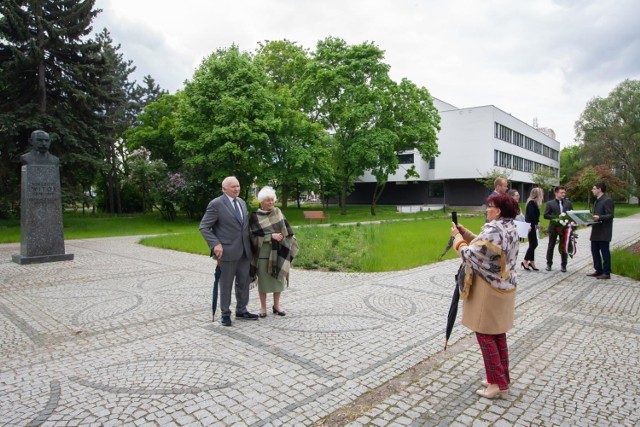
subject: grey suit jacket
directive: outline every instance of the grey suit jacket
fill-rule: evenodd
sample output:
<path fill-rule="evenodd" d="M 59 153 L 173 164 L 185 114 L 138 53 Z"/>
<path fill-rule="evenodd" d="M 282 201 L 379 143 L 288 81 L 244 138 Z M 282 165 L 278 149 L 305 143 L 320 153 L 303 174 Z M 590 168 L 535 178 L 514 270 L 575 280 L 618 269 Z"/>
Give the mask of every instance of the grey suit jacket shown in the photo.
<path fill-rule="evenodd" d="M 592 225 L 590 240 L 593 241 L 612 241 L 612 229 L 614 213 L 614 203 L 611 197 L 605 194 L 604 194 L 594 202 L 594 215 L 599 215 L 599 222 Z"/>
<path fill-rule="evenodd" d="M 238 198 L 237 199 L 243 214 L 243 220 L 242 225 L 237 219 L 234 213 L 234 208 L 228 197 L 224 194 L 212 200 L 211 200 L 200 223 L 199 230 L 206 241 L 211 251 L 213 257 L 213 248 L 218 244 L 222 244 L 223 250 L 222 261 L 237 261 L 241 259 L 244 251 L 250 260 L 252 256 L 252 252 L 249 237 L 248 229 L 249 217 L 246 204 L 242 199 Z"/>

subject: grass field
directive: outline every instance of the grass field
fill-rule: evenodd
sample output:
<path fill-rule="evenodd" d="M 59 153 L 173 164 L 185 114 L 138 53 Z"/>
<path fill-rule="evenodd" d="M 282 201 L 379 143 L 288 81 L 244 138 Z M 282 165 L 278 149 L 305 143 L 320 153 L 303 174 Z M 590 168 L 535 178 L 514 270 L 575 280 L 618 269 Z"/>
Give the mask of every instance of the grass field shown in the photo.
<path fill-rule="evenodd" d="M 397 213 L 395 206 L 379 206 L 377 217 L 371 217 L 368 206 L 350 206 L 347 215 L 340 215 L 338 207 L 332 206 L 327 210 L 330 226 L 319 227 L 317 223 L 311 224 L 302 217 L 304 209 L 321 210 L 320 205 L 305 205 L 302 210 L 292 206 L 283 210 L 290 223 L 294 226 L 301 250 L 295 263 L 298 268 L 343 271 L 377 272 L 402 270 L 432 263 L 438 261 L 448 241 L 450 225 L 449 212 L 435 211 L 406 214 Z M 96 215 L 66 212 L 64 216 L 65 239 L 72 239 L 135 235 L 154 236 L 142 238 L 141 243 L 146 245 L 204 255 L 208 255 L 209 251 L 198 230 L 198 222 L 179 217 L 175 222 L 168 222 L 161 219 L 159 214 L 131 215 L 116 216 L 100 214 Z M 613 252 L 613 273 L 639 279 L 640 257 L 639 253 L 621 250 Z M 16 220 L 0 220 L 0 243 L 18 242 L 20 238 L 20 223 Z M 484 221 L 484 212 L 459 210 L 460 222 L 472 230 L 479 230 Z M 616 205 L 616 218 L 640 213 L 639 206 Z M 455 253 L 452 249 L 443 259 L 455 258 Z M 575 209 L 585 209 L 586 206 L 577 205 Z M 370 221 L 384 221 L 380 223 L 365 224 Z M 344 223 L 353 225 L 337 226 Z"/>
<path fill-rule="evenodd" d="M 332 271 L 366 271 L 370 272 L 393 271 L 416 267 L 438 261 L 449 239 L 450 221 L 446 218 L 434 218 L 409 221 L 386 222 L 379 224 L 360 224 L 344 226 L 332 225 L 328 227 L 310 226 L 295 227 L 295 231 L 300 247 L 299 255 L 295 262 L 296 266 L 307 269 L 320 269 Z M 208 255 L 208 250 L 199 232 L 192 231 L 185 233 L 145 238 L 141 242 L 142 244 L 192 253 Z M 472 229 L 479 229 L 484 221 L 483 217 L 478 216 L 474 218 L 465 218 L 464 224 Z M 444 259 L 456 257 L 454 251 L 450 251 Z"/>

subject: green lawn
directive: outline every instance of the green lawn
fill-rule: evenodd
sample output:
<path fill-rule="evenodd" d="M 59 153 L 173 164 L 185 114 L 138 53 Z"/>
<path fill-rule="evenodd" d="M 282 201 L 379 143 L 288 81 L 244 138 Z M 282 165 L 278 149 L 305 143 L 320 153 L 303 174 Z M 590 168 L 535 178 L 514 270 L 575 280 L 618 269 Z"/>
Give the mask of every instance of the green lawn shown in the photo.
<path fill-rule="evenodd" d="M 198 223 L 180 216 L 175 222 L 169 222 L 162 220 L 159 214 L 142 214 L 116 216 L 101 214 L 92 215 L 73 212 L 64 212 L 64 229 L 65 239 L 76 239 L 117 236 L 159 234 L 186 232 L 197 228 Z M 0 243 L 20 242 L 20 220 L 0 220 Z"/>
<path fill-rule="evenodd" d="M 199 221 L 191 221 L 180 215 L 175 222 L 163 221 L 158 213 L 144 214 L 134 214 L 117 216 L 104 214 L 95 214 L 76 212 L 64 212 L 64 227 L 65 239 L 74 239 L 132 235 L 141 235 L 175 233 L 186 233 L 197 230 Z M 396 206 L 382 206 L 378 208 L 376 217 L 371 217 L 368 206 L 350 206 L 347 215 L 340 215 L 338 207 L 332 206 L 326 211 L 330 218 L 326 223 L 333 224 L 351 222 L 355 223 L 364 221 L 440 217 L 444 218 L 447 216 L 442 210 L 438 211 L 404 214 L 396 213 Z M 0 243 L 20 242 L 20 220 L 0 220 Z M 301 210 L 294 206 L 282 210 L 292 225 L 309 225 L 309 221 L 303 218 L 303 210 L 323 210 L 319 204 L 304 204 Z M 316 220 L 312 224 L 319 224 Z"/>
<path fill-rule="evenodd" d="M 283 210 L 290 223 L 294 226 L 301 250 L 294 264 L 299 268 L 335 271 L 352 271 L 373 272 L 402 270 L 432 263 L 438 261 L 449 239 L 450 221 L 449 212 L 436 211 L 406 214 L 398 214 L 395 206 L 380 206 L 376 217 L 371 217 L 368 206 L 350 206 L 347 215 L 340 215 L 338 208 L 333 206 L 326 210 L 330 217 L 328 226 L 318 226 L 317 221 L 312 224 L 303 218 L 303 209 L 321 210 L 320 205 L 304 205 L 302 210 L 292 206 Z M 162 235 L 142 239 L 141 244 L 199 254 L 208 255 L 209 251 L 198 230 L 198 222 L 179 217 L 175 222 L 168 222 L 161 219 L 159 214 L 131 215 L 116 216 L 100 214 L 96 215 L 66 212 L 64 216 L 65 239 L 70 239 L 136 235 Z M 640 264 L 640 253 L 623 254 L 616 251 L 613 256 L 615 273 L 637 278 Z M 0 220 L 0 243 L 16 242 L 20 241 L 20 225 L 18 220 Z M 479 230 L 484 221 L 484 212 L 459 210 L 460 222 L 472 230 Z M 640 213 L 639 206 L 616 205 L 616 218 Z M 444 259 L 455 258 L 455 252 L 451 249 Z M 382 223 L 364 224 L 369 221 L 387 221 Z M 353 223 L 353 225 L 336 226 L 341 223 Z M 576 210 L 587 207 L 577 205 Z"/>
<path fill-rule="evenodd" d="M 438 261 L 449 239 L 451 223 L 446 217 L 374 224 L 320 227 L 316 226 L 295 227 L 295 231 L 300 247 L 299 255 L 295 262 L 297 267 L 308 269 L 320 269 L 332 271 L 364 271 L 368 272 L 395 271 L 420 266 Z M 209 252 L 199 232 L 191 231 L 175 235 L 144 238 L 141 243 L 147 245 L 205 255 Z M 485 219 L 479 215 L 473 218 L 465 218 L 461 222 L 472 229 L 480 229 Z M 443 259 L 454 258 L 456 253 L 452 250 Z"/>

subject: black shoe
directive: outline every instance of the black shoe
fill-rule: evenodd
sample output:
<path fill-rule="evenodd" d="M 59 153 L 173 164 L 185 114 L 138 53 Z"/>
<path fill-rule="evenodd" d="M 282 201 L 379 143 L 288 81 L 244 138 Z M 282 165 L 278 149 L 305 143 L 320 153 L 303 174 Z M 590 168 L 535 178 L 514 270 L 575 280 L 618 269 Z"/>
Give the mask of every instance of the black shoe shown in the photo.
<path fill-rule="evenodd" d="M 609 274 L 602 274 L 598 276 L 596 276 L 597 279 L 601 279 L 608 280 L 611 278 Z"/>
<path fill-rule="evenodd" d="M 552 270 L 552 266 L 549 264 L 547 264 L 546 269 L 546 271 L 550 271 Z"/>
<path fill-rule="evenodd" d="M 221 323 L 224 326 L 232 326 L 232 322 L 230 318 L 230 316 L 226 315 L 228 316 L 222 316 Z"/>
<path fill-rule="evenodd" d="M 260 312 L 259 315 L 260 318 L 265 318 L 267 317 L 267 313 L 265 312 Z"/>
<path fill-rule="evenodd" d="M 602 273 L 597 272 L 593 272 L 595 273 L 587 274 L 587 276 L 592 277 L 597 277 L 601 275 Z"/>
<path fill-rule="evenodd" d="M 561 268 L 561 272 L 567 272 L 567 270 L 565 266 L 562 266 Z"/>
<path fill-rule="evenodd" d="M 251 320 L 258 320 L 259 316 L 256 314 L 246 312 L 244 313 L 236 313 L 236 319 Z"/>
<path fill-rule="evenodd" d="M 279 316 L 285 316 L 286 314 L 287 313 L 283 311 L 279 311 L 274 308 L 276 307 L 272 307 L 273 313 Z"/>
<path fill-rule="evenodd" d="M 530 271 L 531 270 L 529 266 L 528 266 L 524 264 L 526 263 L 522 262 L 521 263 L 522 268 L 528 271 Z"/>
<path fill-rule="evenodd" d="M 529 265 L 530 268 L 534 271 L 539 271 L 539 269 L 535 267 L 535 265 L 530 262 Z"/>

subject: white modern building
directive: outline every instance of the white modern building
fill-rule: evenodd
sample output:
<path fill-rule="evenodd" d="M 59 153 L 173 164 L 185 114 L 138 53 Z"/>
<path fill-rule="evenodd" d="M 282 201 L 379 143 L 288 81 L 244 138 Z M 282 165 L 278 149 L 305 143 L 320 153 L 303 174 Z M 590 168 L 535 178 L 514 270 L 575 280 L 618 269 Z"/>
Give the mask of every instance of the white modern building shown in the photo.
<path fill-rule="evenodd" d="M 495 168 L 510 171 L 510 187 L 519 190 L 522 200 L 526 199 L 532 186 L 531 173 L 542 167 L 550 167 L 559 178 L 559 157 L 560 143 L 553 138 L 554 132 L 548 129 L 537 129 L 492 105 L 468 108 L 458 108 L 434 97 L 434 103 L 441 116 L 441 130 L 438 135 L 439 156 L 427 162 L 423 160 L 417 152 L 405 152 L 399 156 L 400 167 L 396 174 L 391 175 L 378 204 L 408 204 L 412 205 L 435 204 L 458 205 L 481 205 L 489 194 L 488 190 L 477 180 Z M 349 199 L 350 203 L 371 203 L 376 178 L 368 173 L 361 177 Z M 405 179 L 405 172 L 414 165 L 420 177 Z"/>

